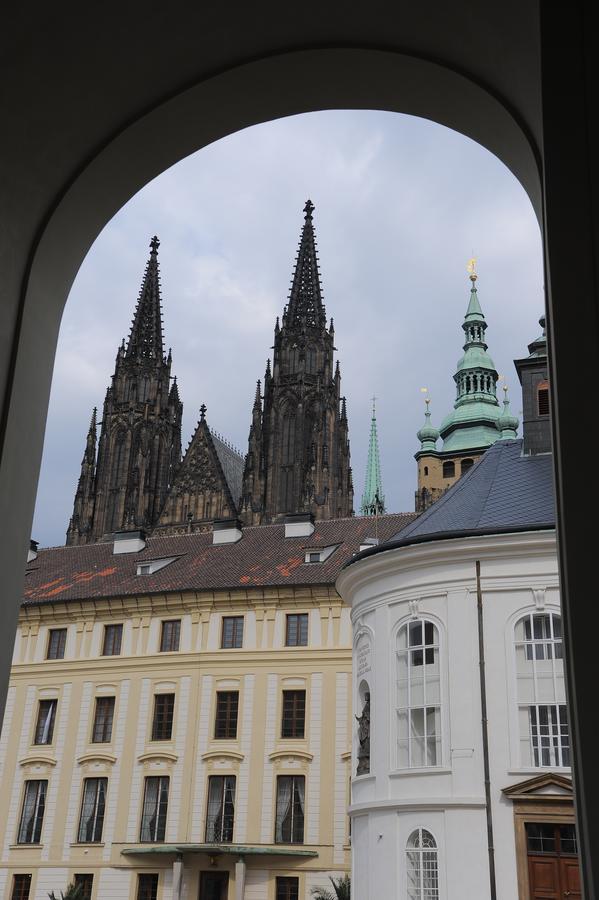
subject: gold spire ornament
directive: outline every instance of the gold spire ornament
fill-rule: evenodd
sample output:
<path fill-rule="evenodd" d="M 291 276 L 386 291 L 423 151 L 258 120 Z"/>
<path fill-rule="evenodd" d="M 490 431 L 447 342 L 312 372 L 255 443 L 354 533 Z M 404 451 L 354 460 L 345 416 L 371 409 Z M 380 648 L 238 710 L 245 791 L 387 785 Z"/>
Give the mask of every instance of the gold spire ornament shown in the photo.
<path fill-rule="evenodd" d="M 467 265 L 467 270 L 469 274 L 470 279 L 473 283 L 477 280 L 476 265 L 477 261 L 475 257 L 471 257 Z"/>

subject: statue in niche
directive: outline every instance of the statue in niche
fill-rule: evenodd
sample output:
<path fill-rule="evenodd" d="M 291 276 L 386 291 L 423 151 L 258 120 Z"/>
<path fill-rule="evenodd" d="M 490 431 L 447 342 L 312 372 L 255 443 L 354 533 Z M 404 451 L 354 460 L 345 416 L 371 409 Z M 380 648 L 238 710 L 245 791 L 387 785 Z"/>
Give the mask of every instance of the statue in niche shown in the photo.
<path fill-rule="evenodd" d="M 355 716 L 358 723 L 358 738 L 359 744 L 358 755 L 358 762 L 356 776 L 370 773 L 370 693 L 366 692 L 361 716 Z"/>

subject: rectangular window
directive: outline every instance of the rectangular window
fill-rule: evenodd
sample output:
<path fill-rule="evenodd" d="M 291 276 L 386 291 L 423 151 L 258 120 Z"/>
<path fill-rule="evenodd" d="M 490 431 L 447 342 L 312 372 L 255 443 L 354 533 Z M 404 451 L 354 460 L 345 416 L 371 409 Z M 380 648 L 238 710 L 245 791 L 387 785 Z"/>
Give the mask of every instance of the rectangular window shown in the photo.
<path fill-rule="evenodd" d="M 159 842 L 164 841 L 167 815 L 169 784 L 169 778 L 165 776 L 160 777 L 152 776 L 145 779 L 145 787 L 140 835 L 140 842 Z"/>
<path fill-rule="evenodd" d="M 160 652 L 173 652 L 179 650 L 180 636 L 180 620 L 167 620 L 162 622 L 162 627 L 160 647 Z"/>
<path fill-rule="evenodd" d="M 136 900 L 157 900 L 158 880 L 158 874 L 143 873 L 138 875 L 138 887 Z"/>
<path fill-rule="evenodd" d="M 25 788 L 23 804 L 17 839 L 17 844 L 36 844 L 40 843 L 48 781 L 44 780 L 31 780 L 25 782 Z"/>
<path fill-rule="evenodd" d="M 30 874 L 15 874 L 13 880 L 13 888 L 11 896 L 11 900 L 29 900 L 32 875 Z"/>
<path fill-rule="evenodd" d="M 209 776 L 208 802 L 205 839 L 206 843 L 229 843 L 233 841 L 234 819 L 234 811 L 236 780 L 235 776 Z"/>
<path fill-rule="evenodd" d="M 157 694 L 154 698 L 154 709 L 151 741 L 170 740 L 172 735 L 175 695 L 173 694 Z"/>
<path fill-rule="evenodd" d="M 81 886 L 81 896 L 80 900 L 91 900 L 93 884 L 93 874 L 89 873 L 80 873 L 74 875 L 74 884 L 77 886 Z"/>
<path fill-rule="evenodd" d="M 398 745 L 400 767 L 424 767 L 440 765 L 441 753 L 440 708 L 435 706 L 407 709 L 402 709 L 398 711 L 399 736 Z"/>
<path fill-rule="evenodd" d="M 107 778 L 88 778 L 84 780 L 83 796 L 78 833 L 78 842 L 83 843 L 94 843 L 101 842 L 106 799 Z"/>
<path fill-rule="evenodd" d="M 47 652 L 47 659 L 63 659 L 65 652 L 67 632 L 67 628 L 62 628 L 60 629 L 50 629 L 49 634 Z"/>
<path fill-rule="evenodd" d="M 219 691 L 216 695 L 215 739 L 236 739 L 237 735 L 238 705 L 239 691 Z"/>
<path fill-rule="evenodd" d="M 286 618 L 286 646 L 308 646 L 308 613 L 302 613 L 300 614 L 288 614 Z"/>
<path fill-rule="evenodd" d="M 557 705 L 535 705 L 529 707 L 530 736 L 534 766 L 543 767 L 568 767 L 570 763 L 569 731 L 566 705 L 561 704 Z"/>
<path fill-rule="evenodd" d="M 95 714 L 92 732 L 91 743 L 108 743 L 111 741 L 115 702 L 114 696 L 107 696 L 105 697 L 96 697 L 96 703 Z"/>
<path fill-rule="evenodd" d="M 52 743 L 57 705 L 57 699 L 41 700 L 39 703 L 38 715 L 35 732 L 34 743 L 37 745 L 51 744 Z"/>
<path fill-rule="evenodd" d="M 227 649 L 242 648 L 243 642 L 244 616 L 224 616 L 222 620 L 222 628 L 221 647 Z"/>
<path fill-rule="evenodd" d="M 104 639 L 102 653 L 103 656 L 119 656 L 121 651 L 123 624 L 111 624 L 105 626 L 104 635 Z"/>
<path fill-rule="evenodd" d="M 281 738 L 296 738 L 303 739 L 305 735 L 305 700 L 306 694 L 305 690 L 283 690 L 283 697 L 282 720 Z"/>
<path fill-rule="evenodd" d="M 299 896 L 299 878 L 286 876 L 284 877 L 278 876 L 276 879 L 276 900 L 298 900 Z"/>
<path fill-rule="evenodd" d="M 277 783 L 275 843 L 303 843 L 304 837 L 305 780 L 304 776 L 278 776 Z"/>

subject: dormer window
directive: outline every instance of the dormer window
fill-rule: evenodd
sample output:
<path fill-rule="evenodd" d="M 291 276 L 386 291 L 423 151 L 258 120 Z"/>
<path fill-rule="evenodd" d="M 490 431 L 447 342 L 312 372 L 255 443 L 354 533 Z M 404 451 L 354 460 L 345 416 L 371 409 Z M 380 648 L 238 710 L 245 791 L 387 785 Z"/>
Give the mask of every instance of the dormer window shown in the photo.
<path fill-rule="evenodd" d="M 305 563 L 313 564 L 325 562 L 337 548 L 338 545 L 334 545 L 328 547 L 309 549 L 305 551 Z"/>
<path fill-rule="evenodd" d="M 139 576 L 146 576 L 151 575 L 170 564 L 177 558 L 175 557 L 174 557 L 160 559 L 150 560 L 138 564 L 136 574 Z"/>

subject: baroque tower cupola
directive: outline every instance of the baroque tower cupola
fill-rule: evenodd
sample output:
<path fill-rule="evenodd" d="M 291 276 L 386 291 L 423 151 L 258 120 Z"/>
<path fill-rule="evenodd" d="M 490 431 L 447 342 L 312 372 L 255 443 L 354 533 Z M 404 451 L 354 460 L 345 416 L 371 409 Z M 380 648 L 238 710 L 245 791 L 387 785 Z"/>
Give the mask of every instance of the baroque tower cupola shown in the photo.
<path fill-rule="evenodd" d="M 339 363 L 334 363 L 334 328 L 332 319 L 328 328 L 322 294 L 313 221 L 314 206 L 309 199 L 304 206 L 304 220 L 289 297 L 280 322 L 275 323 L 272 371 L 268 360 L 262 396 L 258 387 L 254 401 L 243 483 L 241 515 L 249 525 L 269 523 L 286 514 L 311 513 L 319 520 L 352 515 L 353 499 L 346 406 L 341 396 L 341 379 Z"/>

